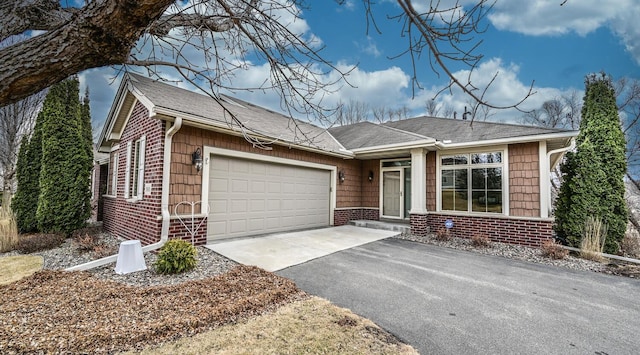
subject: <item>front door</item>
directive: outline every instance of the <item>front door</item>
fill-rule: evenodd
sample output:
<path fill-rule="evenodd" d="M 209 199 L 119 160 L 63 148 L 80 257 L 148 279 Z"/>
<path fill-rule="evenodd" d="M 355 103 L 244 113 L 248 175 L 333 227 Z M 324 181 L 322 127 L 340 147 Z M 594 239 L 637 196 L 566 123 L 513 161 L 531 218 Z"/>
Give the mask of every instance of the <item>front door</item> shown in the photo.
<path fill-rule="evenodd" d="M 409 210 L 411 207 L 411 166 L 391 167 L 384 167 L 385 163 L 382 168 L 382 184 L 381 193 L 382 210 L 381 217 L 385 218 L 404 219 L 409 218 Z"/>

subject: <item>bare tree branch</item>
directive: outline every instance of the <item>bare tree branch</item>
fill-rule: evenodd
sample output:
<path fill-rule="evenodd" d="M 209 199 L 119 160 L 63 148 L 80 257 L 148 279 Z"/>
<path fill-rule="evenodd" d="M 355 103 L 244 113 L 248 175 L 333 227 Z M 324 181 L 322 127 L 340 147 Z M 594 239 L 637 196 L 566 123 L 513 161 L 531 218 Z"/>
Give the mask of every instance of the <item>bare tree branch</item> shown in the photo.
<path fill-rule="evenodd" d="M 323 106 L 323 96 L 348 83 L 349 70 L 342 71 L 320 56 L 321 47 L 305 34 L 292 32 L 290 21 L 300 19 L 303 0 L 192 0 L 188 2 L 172 0 L 93 0 L 74 8 L 57 0 L 6 0 L 0 4 L 0 41 L 21 34 L 29 34 L 30 38 L 0 50 L 0 106 L 15 102 L 83 70 L 112 65 L 143 66 L 160 78 L 164 75 L 160 68 L 172 68 L 181 73 L 186 81 L 199 83 L 201 88 L 215 97 L 219 90 L 276 90 L 282 99 L 281 107 L 292 115 L 292 109 L 319 118 L 330 116 L 332 109 Z M 450 67 L 454 63 L 463 63 L 473 72 L 483 56 L 474 53 L 482 41 L 476 41 L 475 36 L 483 33 L 482 21 L 493 6 L 489 0 L 479 0 L 466 9 L 457 2 L 452 6 L 433 0 L 425 11 L 418 12 L 410 0 L 397 0 L 404 12 L 394 19 L 402 20 L 409 45 L 405 53 L 411 56 L 414 68 L 412 80 L 414 89 L 420 87 L 416 69 L 423 54 L 428 54 L 430 67 L 437 73 L 443 72 L 451 80 L 444 90 L 459 88 L 481 105 L 493 108 L 516 108 L 522 101 L 507 106 L 497 105 L 486 100 L 487 88 L 478 88 L 471 80 L 471 74 L 465 79 L 456 77 Z M 237 86 L 236 74 L 256 63 L 256 59 L 269 65 L 270 76 L 251 87 Z M 366 19 L 379 31 L 372 15 L 375 2 L 364 0 Z M 408 113 L 402 109 L 392 115 L 388 113 L 385 117 L 403 117 Z M 531 88 L 523 100 L 534 92 Z"/>

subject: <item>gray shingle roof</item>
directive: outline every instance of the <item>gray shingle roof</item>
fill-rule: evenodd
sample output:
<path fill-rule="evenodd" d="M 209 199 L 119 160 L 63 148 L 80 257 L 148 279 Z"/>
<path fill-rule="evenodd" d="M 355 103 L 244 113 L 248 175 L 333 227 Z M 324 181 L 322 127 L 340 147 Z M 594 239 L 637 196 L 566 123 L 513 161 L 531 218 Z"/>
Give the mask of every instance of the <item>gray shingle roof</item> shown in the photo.
<path fill-rule="evenodd" d="M 323 128 L 298 120 L 283 115 L 241 100 L 221 95 L 222 103 L 248 130 L 248 132 L 268 137 L 266 141 L 276 139 L 281 142 L 291 143 L 332 152 L 345 153 L 343 147 Z M 209 122 L 213 125 L 220 126 L 238 131 L 242 130 L 240 126 L 232 120 L 230 115 L 222 109 L 221 105 L 210 97 L 142 76 L 130 73 L 131 83 L 135 89 L 153 103 L 157 111 L 168 110 L 199 118 Z"/>
<path fill-rule="evenodd" d="M 384 123 L 385 126 L 391 127 L 405 131 L 414 133 L 433 138 L 439 141 L 449 140 L 453 143 L 478 142 L 495 139 L 521 137 L 564 132 L 568 132 L 567 130 L 546 128 L 540 127 L 509 124 L 502 123 L 458 120 L 443 118 L 439 118 L 422 116 L 420 117 L 391 122 Z"/>
<path fill-rule="evenodd" d="M 329 128 L 329 132 L 348 149 L 353 149 L 374 147 L 402 143 L 423 141 L 430 138 L 416 134 L 395 129 L 394 128 L 369 122 L 362 122 L 353 124 Z"/>
<path fill-rule="evenodd" d="M 248 129 L 248 133 L 265 137 L 267 141 L 271 140 L 304 146 L 334 153 L 350 155 L 345 149 L 352 150 L 416 143 L 434 140 L 454 143 L 482 142 L 496 139 L 526 137 L 547 134 L 570 132 L 565 130 L 490 122 L 469 121 L 430 117 L 425 116 L 380 124 L 365 122 L 325 129 L 303 121 L 297 120 L 241 100 L 221 95 L 221 104 L 236 117 L 242 125 Z M 210 97 L 135 74 L 130 74 L 130 83 L 135 89 L 138 95 L 142 95 L 153 104 L 157 113 L 170 112 L 174 115 L 183 114 L 191 119 L 195 118 L 204 123 L 237 131 L 242 131 L 241 126 L 232 120 L 229 114 L 223 110 L 220 104 Z"/>

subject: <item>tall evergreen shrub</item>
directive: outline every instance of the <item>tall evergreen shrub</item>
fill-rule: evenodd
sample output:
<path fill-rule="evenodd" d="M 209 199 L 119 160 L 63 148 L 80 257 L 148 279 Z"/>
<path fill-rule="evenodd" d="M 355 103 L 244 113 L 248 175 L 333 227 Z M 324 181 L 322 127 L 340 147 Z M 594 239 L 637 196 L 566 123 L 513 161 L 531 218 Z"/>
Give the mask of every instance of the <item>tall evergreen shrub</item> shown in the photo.
<path fill-rule="evenodd" d="M 73 78 L 54 85 L 50 90 L 44 104 L 43 111 L 44 119 L 42 129 L 42 164 L 40 174 L 40 193 L 38 201 L 37 213 L 38 227 L 41 231 L 69 234 L 75 230 L 83 227 L 90 215 L 90 162 L 92 158 L 88 153 L 87 142 L 84 132 L 83 116 L 79 96 L 79 83 L 77 79 Z"/>
<path fill-rule="evenodd" d="M 40 191 L 39 183 L 42 154 L 42 122 L 44 118 L 42 111 L 37 117 L 33 133 L 30 138 L 24 137 L 21 143 L 16 166 L 17 189 L 12 201 L 11 206 L 16 216 L 17 228 L 20 233 L 30 233 L 38 230 L 36 213 Z"/>
<path fill-rule="evenodd" d="M 608 231 L 604 251 L 608 253 L 616 253 L 624 236 L 628 217 L 628 212 L 624 197 L 624 175 L 626 171 L 625 140 L 618 114 L 614 89 L 610 78 L 604 74 L 587 76 L 580 132 L 576 140 L 578 145 L 576 153 L 569 153 L 565 162 L 561 169 L 564 181 L 559 194 L 555 213 L 556 223 L 554 228 L 559 238 L 572 246 L 579 247 L 584 231 L 584 227 L 588 216 L 600 217 Z"/>

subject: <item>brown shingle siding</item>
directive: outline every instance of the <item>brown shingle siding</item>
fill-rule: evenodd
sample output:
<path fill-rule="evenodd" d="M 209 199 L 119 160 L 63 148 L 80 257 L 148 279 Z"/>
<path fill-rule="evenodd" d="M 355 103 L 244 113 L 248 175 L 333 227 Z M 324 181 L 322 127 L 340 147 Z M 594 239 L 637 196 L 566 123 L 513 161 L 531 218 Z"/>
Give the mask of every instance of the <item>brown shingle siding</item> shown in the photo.
<path fill-rule="evenodd" d="M 536 217 L 540 216 L 540 195 L 539 145 L 536 141 L 531 143 L 515 144 L 509 145 L 508 149 L 509 173 L 509 187 L 510 191 L 509 202 L 509 215 L 523 217 Z"/>

